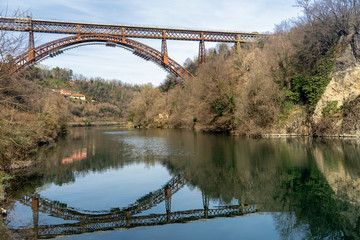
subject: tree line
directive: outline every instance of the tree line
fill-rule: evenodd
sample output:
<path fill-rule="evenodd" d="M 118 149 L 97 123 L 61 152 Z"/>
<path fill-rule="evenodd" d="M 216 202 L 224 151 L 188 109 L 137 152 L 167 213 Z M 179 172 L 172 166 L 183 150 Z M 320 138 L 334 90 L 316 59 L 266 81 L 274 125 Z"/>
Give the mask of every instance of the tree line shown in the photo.
<path fill-rule="evenodd" d="M 197 59 L 185 61 L 185 67 L 197 77 L 185 84 L 170 75 L 159 88 L 144 86 L 134 98 L 129 110 L 129 118 L 135 125 L 145 127 L 178 127 L 195 128 L 207 131 L 229 131 L 239 134 L 256 135 L 265 133 L 282 132 L 309 134 L 315 134 L 318 129 L 313 123 L 311 117 L 319 100 L 332 77 L 334 70 L 349 67 L 349 62 L 336 61 L 349 45 L 353 52 L 353 56 L 359 60 L 359 39 L 360 1 L 352 0 L 297 0 L 295 4 L 303 10 L 303 16 L 285 21 L 275 26 L 275 33 L 268 38 L 256 44 L 242 44 L 240 51 L 225 44 L 221 44 L 214 49 L 207 50 L 207 62 L 198 66 Z"/>

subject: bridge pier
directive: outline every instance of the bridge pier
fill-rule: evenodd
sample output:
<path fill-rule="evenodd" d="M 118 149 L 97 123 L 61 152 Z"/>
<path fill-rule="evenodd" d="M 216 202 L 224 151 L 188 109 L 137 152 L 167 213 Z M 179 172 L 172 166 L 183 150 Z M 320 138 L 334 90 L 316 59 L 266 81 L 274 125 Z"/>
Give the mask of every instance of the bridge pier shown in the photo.
<path fill-rule="evenodd" d="M 204 35 L 205 34 L 201 33 L 201 39 L 199 44 L 199 48 L 198 63 L 199 65 L 206 62 L 206 53 L 205 42 Z"/>
<path fill-rule="evenodd" d="M 125 43 L 125 28 L 124 27 L 120 28 L 122 29 L 121 37 L 121 41 L 124 45 Z"/>
<path fill-rule="evenodd" d="M 166 36 L 166 32 L 167 31 L 163 30 L 163 36 L 161 50 L 163 61 L 167 66 L 169 64 L 168 59 L 168 52 L 167 47 Z"/>
<path fill-rule="evenodd" d="M 207 194 L 203 192 L 202 193 L 202 198 L 204 209 L 204 217 L 207 218 L 208 218 L 209 202 L 209 198 Z"/>
<path fill-rule="evenodd" d="M 33 217 L 33 227 L 34 231 L 35 239 L 38 239 L 38 229 L 39 213 L 39 202 L 37 198 L 32 198 L 31 209 L 32 207 Z"/>
<path fill-rule="evenodd" d="M 240 39 L 240 35 L 238 35 L 236 36 L 235 49 L 237 52 L 241 50 Z"/>
<path fill-rule="evenodd" d="M 35 57 L 34 50 L 35 47 L 34 38 L 33 28 L 31 18 L 28 18 L 29 24 L 29 35 L 28 52 L 28 61 L 32 61 Z"/>
<path fill-rule="evenodd" d="M 32 61 L 33 60 L 35 56 L 34 55 L 34 50 L 35 46 L 34 39 L 33 26 L 32 21 L 30 17 L 28 17 L 29 30 L 29 34 L 28 51 L 28 61 Z"/>
<path fill-rule="evenodd" d="M 128 211 L 126 211 L 126 216 L 125 217 L 126 223 L 126 227 L 128 227 L 129 229 L 130 225 L 130 212 Z"/>
<path fill-rule="evenodd" d="M 167 222 L 169 223 L 171 219 L 171 202 L 172 192 L 172 188 L 170 187 L 165 190 L 165 205 L 167 217 Z"/>

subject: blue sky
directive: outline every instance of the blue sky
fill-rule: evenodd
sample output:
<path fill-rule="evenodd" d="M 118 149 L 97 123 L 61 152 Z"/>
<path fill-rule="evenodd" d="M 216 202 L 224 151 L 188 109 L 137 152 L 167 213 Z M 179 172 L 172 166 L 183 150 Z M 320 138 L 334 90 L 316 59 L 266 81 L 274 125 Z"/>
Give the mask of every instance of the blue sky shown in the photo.
<path fill-rule="evenodd" d="M 17 9 L 31 12 L 33 18 L 39 19 L 116 24 L 153 26 L 160 27 L 188 28 L 210 30 L 224 30 L 248 32 L 272 32 L 275 25 L 286 19 L 298 16 L 301 10 L 294 7 L 295 1 L 287 0 L 277 0 L 273 1 L 263 0 L 166 0 L 46 0 L 1 0 L 0 5 L 0 12 L 5 13 L 9 16 Z M 130 52 L 121 48 L 112 48 L 95 45 L 76 48 L 56 57 L 41 62 L 50 67 L 65 67 L 73 69 L 75 73 L 83 74 L 88 77 L 102 77 L 106 79 L 117 79 L 127 83 L 140 84 L 151 83 L 156 86 L 160 84 L 165 78 L 166 72 L 153 63 L 145 61 L 137 57 Z M 188 58 L 193 59 L 198 53 L 198 42 L 167 41 L 169 56 L 181 64 Z M 36 46 L 49 41 L 64 37 L 64 35 L 48 34 L 36 34 Z M 148 40 L 136 39 L 159 50 L 161 46 L 161 40 Z M 206 43 L 206 48 L 214 47 L 217 43 Z"/>

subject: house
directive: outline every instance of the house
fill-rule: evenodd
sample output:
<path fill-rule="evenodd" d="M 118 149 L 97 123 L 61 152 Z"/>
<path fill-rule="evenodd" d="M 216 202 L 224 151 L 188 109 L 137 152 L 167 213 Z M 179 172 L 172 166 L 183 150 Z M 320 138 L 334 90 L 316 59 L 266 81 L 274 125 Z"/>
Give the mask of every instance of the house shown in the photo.
<path fill-rule="evenodd" d="M 85 95 L 79 94 L 72 94 L 68 97 L 75 99 L 79 99 L 85 101 L 86 99 Z"/>
<path fill-rule="evenodd" d="M 81 100 L 86 101 L 86 99 L 85 95 L 72 93 L 72 91 L 71 90 L 61 89 L 52 89 L 52 92 L 60 94 L 66 97 L 69 97 L 73 99 L 77 99 Z"/>

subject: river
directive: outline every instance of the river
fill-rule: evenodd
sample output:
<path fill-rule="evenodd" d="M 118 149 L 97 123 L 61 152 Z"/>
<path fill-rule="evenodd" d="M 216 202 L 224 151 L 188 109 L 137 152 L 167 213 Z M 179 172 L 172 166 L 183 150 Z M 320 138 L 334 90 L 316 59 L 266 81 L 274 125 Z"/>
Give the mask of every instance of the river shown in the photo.
<path fill-rule="evenodd" d="M 41 154 L 41 160 L 35 172 L 19 176 L 14 186 L 5 223 L 18 239 L 48 238 L 85 239 L 296 239 L 358 239 L 360 235 L 360 140 L 298 138 L 264 139 L 253 139 L 217 134 L 211 134 L 182 130 L 135 130 L 100 128 L 73 128 L 67 136 Z"/>

